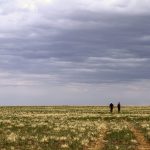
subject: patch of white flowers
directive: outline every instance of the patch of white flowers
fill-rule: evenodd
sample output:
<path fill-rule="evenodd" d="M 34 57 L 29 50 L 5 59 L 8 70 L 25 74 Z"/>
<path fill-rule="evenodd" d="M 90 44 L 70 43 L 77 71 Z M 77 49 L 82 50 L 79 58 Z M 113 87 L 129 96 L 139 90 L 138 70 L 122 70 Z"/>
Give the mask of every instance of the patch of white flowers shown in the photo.
<path fill-rule="evenodd" d="M 143 130 L 145 133 L 146 138 L 150 141 L 150 121 L 140 121 L 142 122 L 138 122 L 140 128 L 143 129 Z"/>
<path fill-rule="evenodd" d="M 11 142 L 16 142 L 18 136 L 14 133 L 13 132 L 11 133 L 7 136 L 7 140 Z"/>
<path fill-rule="evenodd" d="M 115 114 L 109 114 L 109 107 L 68 107 L 24 107 L 1 108 L 0 115 L 0 121 L 1 129 L 0 127 L 1 138 L 8 143 L 9 141 L 10 147 L 5 149 L 11 149 L 14 143 L 28 143 L 22 148 L 31 149 L 37 149 L 40 145 L 48 145 L 48 146 L 52 143 L 59 145 L 59 149 L 68 149 L 72 146 L 76 145 L 87 146 L 92 142 L 97 140 L 99 138 L 104 136 L 104 131 L 110 129 L 110 131 L 114 130 L 116 131 L 120 131 L 128 128 L 128 124 L 124 121 L 118 124 L 116 120 L 111 120 L 112 117 L 118 119 L 121 117 L 126 117 L 132 120 L 136 117 L 146 117 L 150 114 L 146 113 L 150 110 L 146 109 L 145 112 L 143 108 L 141 108 L 144 112 L 143 116 L 137 109 L 132 109 L 128 108 L 124 111 L 130 111 L 130 113 Z M 147 138 L 148 136 L 150 140 L 150 122 L 141 122 L 141 128 L 145 129 L 147 133 Z M 4 144 L 1 141 L 0 146 Z M 104 119 L 108 118 L 108 120 Z M 82 149 L 81 147 L 78 149 Z"/>

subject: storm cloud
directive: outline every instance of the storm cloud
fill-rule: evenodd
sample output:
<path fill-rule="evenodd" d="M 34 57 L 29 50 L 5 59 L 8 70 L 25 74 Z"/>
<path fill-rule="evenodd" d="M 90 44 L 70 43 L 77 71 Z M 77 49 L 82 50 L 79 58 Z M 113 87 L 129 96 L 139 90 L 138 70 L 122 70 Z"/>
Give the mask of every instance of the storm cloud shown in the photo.
<path fill-rule="evenodd" d="M 55 100 L 57 100 L 56 104 L 106 104 L 108 101 L 103 100 L 107 98 L 118 100 L 122 98 L 124 103 L 130 104 L 141 104 L 141 98 L 145 99 L 144 104 L 149 104 L 149 97 L 148 92 L 150 80 L 150 32 L 149 28 L 150 24 L 150 3 L 146 0 L 94 0 L 21 0 L 0 0 L 0 18 L 1 22 L 0 27 L 0 85 L 4 95 L 0 96 L 8 102 L 0 102 L 4 104 L 55 104 Z M 33 102 L 23 102 L 18 99 L 25 99 L 27 94 L 29 99 Z M 13 96 L 5 96 L 6 92 L 11 93 L 13 88 Z M 44 96 L 45 102 L 39 100 L 43 98 L 37 92 Z M 121 97 L 118 93 L 124 91 Z M 103 99 L 100 103 L 96 99 Z M 56 97 L 57 93 L 61 93 L 60 96 Z M 18 88 L 21 92 L 19 97 Z M 14 98 L 11 102 L 10 97 Z M 69 95 L 67 97 L 62 95 Z M 85 101 L 81 99 L 87 99 Z M 48 91 L 53 91 L 52 93 Z"/>

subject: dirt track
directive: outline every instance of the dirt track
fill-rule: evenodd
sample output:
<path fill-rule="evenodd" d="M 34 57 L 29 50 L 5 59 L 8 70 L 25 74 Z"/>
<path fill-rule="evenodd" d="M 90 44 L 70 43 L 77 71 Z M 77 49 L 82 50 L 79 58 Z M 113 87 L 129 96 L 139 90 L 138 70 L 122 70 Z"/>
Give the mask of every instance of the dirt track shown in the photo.
<path fill-rule="evenodd" d="M 150 143 L 145 139 L 144 135 L 141 131 L 134 127 L 134 124 L 132 124 L 128 122 L 129 123 L 127 123 L 130 129 L 133 133 L 135 136 L 137 141 L 137 145 L 136 150 L 150 150 Z M 103 139 L 107 131 L 108 130 L 104 130 L 103 132 L 103 136 L 102 136 L 99 138 L 98 139 L 96 142 L 91 143 L 91 144 L 90 146 L 85 148 L 84 150 L 100 150 L 104 148 L 105 146 L 105 141 Z"/>
<path fill-rule="evenodd" d="M 137 142 L 137 149 L 140 150 L 150 150 L 150 143 L 145 139 L 144 135 L 141 131 L 134 127 L 134 124 L 130 124 L 129 122 L 129 127 L 131 131 L 132 131 L 136 138 Z"/>

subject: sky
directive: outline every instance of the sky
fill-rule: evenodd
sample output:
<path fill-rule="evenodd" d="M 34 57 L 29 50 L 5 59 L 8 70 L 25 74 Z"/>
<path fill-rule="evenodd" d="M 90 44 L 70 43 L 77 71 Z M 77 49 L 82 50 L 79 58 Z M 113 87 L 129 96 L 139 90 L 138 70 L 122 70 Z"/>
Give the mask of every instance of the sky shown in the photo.
<path fill-rule="evenodd" d="M 116 105 L 119 101 L 124 105 L 150 105 L 150 15 L 150 5 L 149 0 L 60 0 L 0 0 L 0 88 L 0 105 L 108 105 L 111 101 Z"/>

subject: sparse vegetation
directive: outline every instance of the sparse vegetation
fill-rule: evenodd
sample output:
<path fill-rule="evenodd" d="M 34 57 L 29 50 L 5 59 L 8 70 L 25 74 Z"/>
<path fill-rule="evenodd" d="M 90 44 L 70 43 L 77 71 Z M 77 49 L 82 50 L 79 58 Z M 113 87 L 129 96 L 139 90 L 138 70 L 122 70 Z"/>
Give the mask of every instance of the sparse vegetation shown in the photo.
<path fill-rule="evenodd" d="M 6 150 L 15 149 L 19 149 L 24 150 L 28 149 L 47 150 L 60 149 L 77 150 L 87 149 L 89 148 L 96 149 L 96 148 L 108 150 L 121 149 L 119 150 L 130 149 L 135 149 L 139 144 L 136 137 L 130 127 L 131 124 L 139 130 L 145 135 L 145 140 L 150 142 L 150 111 L 149 107 L 126 107 L 122 108 L 122 111 L 119 115 L 116 110 L 113 114 L 109 113 L 109 107 L 87 106 L 76 107 L 74 106 L 68 106 L 46 107 L 0 107 L 0 149 Z"/>

